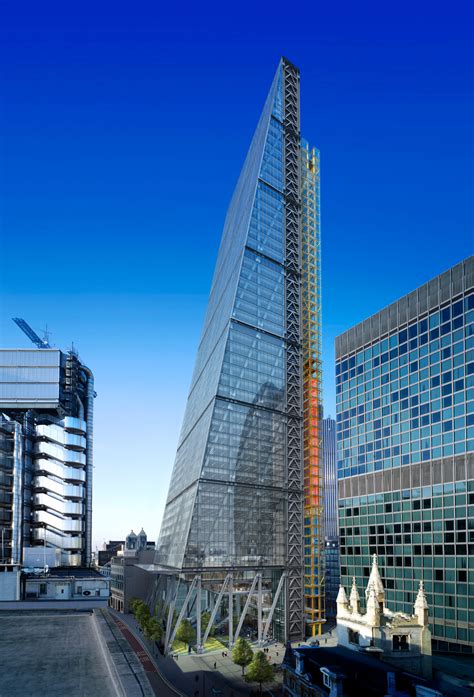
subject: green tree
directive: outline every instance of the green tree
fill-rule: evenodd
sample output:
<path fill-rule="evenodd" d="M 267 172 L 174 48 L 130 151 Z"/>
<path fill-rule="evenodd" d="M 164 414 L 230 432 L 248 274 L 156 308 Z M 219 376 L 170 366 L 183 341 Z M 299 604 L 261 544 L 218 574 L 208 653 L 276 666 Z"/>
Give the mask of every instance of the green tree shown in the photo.
<path fill-rule="evenodd" d="M 132 598 L 129 602 L 129 609 L 132 614 L 135 614 L 138 604 L 144 602 L 137 598 Z"/>
<path fill-rule="evenodd" d="M 162 637 L 163 633 L 161 624 L 157 618 L 152 617 L 148 621 L 143 628 L 145 636 L 150 640 L 154 642 L 160 641 Z"/>
<path fill-rule="evenodd" d="M 190 646 L 195 639 L 195 631 L 190 621 L 184 618 L 181 622 L 176 633 L 176 639 Z"/>
<path fill-rule="evenodd" d="M 232 659 L 234 663 L 242 667 L 242 675 L 244 675 L 245 667 L 250 664 L 253 658 L 253 653 L 252 648 L 249 642 L 245 638 L 240 637 L 235 644 L 232 653 Z"/>
<path fill-rule="evenodd" d="M 203 636 L 205 632 L 209 623 L 212 614 L 207 611 L 203 611 L 201 614 L 201 629 Z M 213 626 L 210 631 L 209 635 L 214 637 L 215 631 L 215 626 Z"/>
<path fill-rule="evenodd" d="M 246 677 L 246 681 L 251 682 L 259 682 L 260 694 L 262 693 L 262 683 L 272 681 L 274 675 L 274 671 L 263 651 L 257 651 L 254 655 L 252 660 L 249 665 Z"/>
<path fill-rule="evenodd" d="M 148 605 L 144 601 L 140 600 L 135 600 L 130 603 L 132 611 L 135 616 L 140 627 L 141 627 L 144 631 L 150 619 L 150 611 Z"/>

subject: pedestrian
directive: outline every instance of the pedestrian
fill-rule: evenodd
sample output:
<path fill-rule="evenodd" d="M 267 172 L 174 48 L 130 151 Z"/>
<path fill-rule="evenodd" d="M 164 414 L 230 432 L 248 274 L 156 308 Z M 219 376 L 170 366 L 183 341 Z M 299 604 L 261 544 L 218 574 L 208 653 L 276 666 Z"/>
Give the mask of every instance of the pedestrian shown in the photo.
<path fill-rule="evenodd" d="M 216 669 L 217 665 L 215 661 L 214 664 L 214 669 Z"/>

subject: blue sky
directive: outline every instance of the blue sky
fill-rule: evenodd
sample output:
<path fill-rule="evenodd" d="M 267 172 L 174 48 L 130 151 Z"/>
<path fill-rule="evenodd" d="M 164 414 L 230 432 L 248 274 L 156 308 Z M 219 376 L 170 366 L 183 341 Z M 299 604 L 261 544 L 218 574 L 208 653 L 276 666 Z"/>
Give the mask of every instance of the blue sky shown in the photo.
<path fill-rule="evenodd" d="M 29 345 L 9 318 L 23 316 L 38 330 L 48 324 L 53 344 L 65 349 L 73 342 L 96 376 L 94 539 L 97 544 L 143 525 L 151 537 L 157 536 L 226 208 L 281 53 L 300 66 L 302 77 L 302 133 L 321 150 L 322 192 L 324 379 L 326 412 L 334 413 L 333 340 L 339 333 L 473 252 L 472 163 L 473 84 L 472 3 L 461 1 L 451 7 L 433 2 L 345 2 L 306 2 L 289 12 L 288 3 L 241 3 L 233 5 L 141 3 L 0 3 L 0 227 L 1 346 Z"/>

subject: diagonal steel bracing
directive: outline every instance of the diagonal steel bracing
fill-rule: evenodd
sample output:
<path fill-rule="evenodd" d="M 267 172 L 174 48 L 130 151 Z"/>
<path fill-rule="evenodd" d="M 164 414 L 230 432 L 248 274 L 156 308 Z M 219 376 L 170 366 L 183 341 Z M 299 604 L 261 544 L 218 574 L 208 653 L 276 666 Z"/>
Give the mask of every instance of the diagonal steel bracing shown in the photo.
<path fill-rule="evenodd" d="M 172 647 L 178 628 L 183 618 L 187 608 L 190 599 L 193 593 L 198 579 L 200 580 L 200 576 L 195 576 L 192 581 L 187 594 L 184 602 L 182 606 L 175 625 L 171 633 L 167 647 L 168 651 Z"/>
<path fill-rule="evenodd" d="M 246 615 L 249 607 L 251 596 L 255 593 L 255 588 L 260 579 L 261 582 L 261 573 L 257 573 L 253 580 L 247 596 L 245 604 L 240 617 L 234 637 L 234 644 L 238 638 Z"/>
<path fill-rule="evenodd" d="M 286 595 L 286 634 L 288 639 L 298 639 L 304 636 L 303 563 L 303 450 L 302 445 L 303 429 L 302 377 L 301 316 L 301 229 L 300 216 L 301 212 L 300 189 L 299 71 L 285 58 L 283 62 L 284 120 L 285 208 L 285 223 L 286 257 L 285 261 L 286 327 L 287 351 L 286 365 L 287 411 L 287 470 L 288 492 L 287 521 L 287 572 Z"/>
<path fill-rule="evenodd" d="M 210 617 L 209 622 L 205 631 L 202 643 L 204 647 L 205 646 L 211 629 L 213 625 L 224 593 L 228 583 L 231 581 L 232 576 L 229 572 L 226 576 L 221 586 L 220 590 Z"/>
<path fill-rule="evenodd" d="M 263 643 L 266 640 L 273 616 L 278 600 L 281 593 L 286 576 L 286 572 L 283 572 L 280 578 L 273 600 L 263 631 L 262 639 Z"/>

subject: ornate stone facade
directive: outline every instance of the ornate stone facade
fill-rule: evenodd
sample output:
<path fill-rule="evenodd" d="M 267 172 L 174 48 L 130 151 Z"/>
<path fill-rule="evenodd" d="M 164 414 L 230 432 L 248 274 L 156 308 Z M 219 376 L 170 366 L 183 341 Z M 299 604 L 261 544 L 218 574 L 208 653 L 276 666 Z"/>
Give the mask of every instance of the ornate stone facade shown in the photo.
<path fill-rule="evenodd" d="M 405 670 L 417 671 L 426 677 L 431 676 L 431 634 L 428 624 L 428 606 L 423 581 L 420 581 L 418 593 L 414 605 L 414 614 L 410 615 L 392 612 L 385 604 L 385 593 L 383 583 L 379 573 L 377 556 L 374 553 L 372 567 L 365 593 L 366 601 L 365 613 L 361 610 L 360 597 L 354 577 L 349 599 L 343 586 L 341 584 L 337 598 L 337 630 L 338 644 L 354 650 L 379 655 L 381 659 L 398 665 Z"/>

